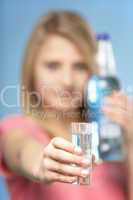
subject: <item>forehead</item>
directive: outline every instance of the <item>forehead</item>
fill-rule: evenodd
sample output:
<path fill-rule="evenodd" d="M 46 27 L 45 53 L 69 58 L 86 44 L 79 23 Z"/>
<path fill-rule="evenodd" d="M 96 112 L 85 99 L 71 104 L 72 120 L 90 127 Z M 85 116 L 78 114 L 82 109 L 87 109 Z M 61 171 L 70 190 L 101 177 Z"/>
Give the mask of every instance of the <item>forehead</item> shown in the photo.
<path fill-rule="evenodd" d="M 73 42 L 66 38 L 62 36 L 58 35 L 51 34 L 51 36 L 50 34 L 42 45 L 41 49 L 40 50 L 40 56 L 52 58 L 55 57 L 53 58 L 63 57 L 61 58 L 65 57 L 69 57 L 70 60 L 70 57 L 74 57 L 76 59 L 83 59 L 83 57 L 79 49 Z"/>

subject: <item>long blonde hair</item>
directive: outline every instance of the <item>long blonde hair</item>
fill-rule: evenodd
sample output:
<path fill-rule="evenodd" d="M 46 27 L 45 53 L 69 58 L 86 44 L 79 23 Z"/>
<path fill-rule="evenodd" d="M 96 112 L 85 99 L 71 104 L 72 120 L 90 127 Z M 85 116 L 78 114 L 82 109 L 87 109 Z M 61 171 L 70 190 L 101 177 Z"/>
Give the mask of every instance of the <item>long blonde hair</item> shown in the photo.
<path fill-rule="evenodd" d="M 42 17 L 38 23 L 33 31 L 28 43 L 25 53 L 24 60 L 22 68 L 22 75 L 21 86 L 25 88 L 21 91 L 21 100 L 22 108 L 25 113 L 33 111 L 33 109 L 32 105 L 36 103 L 37 99 L 35 95 L 30 96 L 31 91 L 32 92 L 36 90 L 35 89 L 33 77 L 33 67 L 36 60 L 37 55 L 43 43 L 47 40 L 47 36 L 52 33 L 60 35 L 68 39 L 74 43 L 75 43 L 82 53 L 84 57 L 86 62 L 88 63 L 89 73 L 94 74 L 97 72 L 97 67 L 95 61 L 95 56 L 97 51 L 97 47 L 95 38 L 95 34 L 93 33 L 91 28 L 89 25 L 78 13 L 70 11 L 51 11 L 46 15 Z M 40 108 L 36 108 L 36 110 L 38 109 Z"/>

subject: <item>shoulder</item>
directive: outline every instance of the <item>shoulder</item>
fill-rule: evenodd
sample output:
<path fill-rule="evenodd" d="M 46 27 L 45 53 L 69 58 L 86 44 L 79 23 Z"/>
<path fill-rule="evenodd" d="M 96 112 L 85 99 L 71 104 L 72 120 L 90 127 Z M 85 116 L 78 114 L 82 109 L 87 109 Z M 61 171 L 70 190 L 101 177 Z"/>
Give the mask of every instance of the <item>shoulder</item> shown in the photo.
<path fill-rule="evenodd" d="M 5 117 L 1 120 L 0 125 L 0 129 L 5 130 L 5 131 L 13 128 L 16 129 L 14 128 L 19 128 L 19 127 L 21 128 L 27 125 L 29 126 L 31 124 L 30 120 L 26 117 L 22 115 L 10 115 Z"/>
<path fill-rule="evenodd" d="M 28 116 L 22 115 L 11 115 L 6 117 L 5 117 L 1 120 L 0 125 L 0 132 L 2 133 L 11 132 L 13 130 L 19 129 L 23 130 L 23 132 L 28 134 L 34 137 L 40 141 L 49 141 L 50 139 L 49 135 L 47 131 L 42 129 L 37 121 L 32 118 Z"/>

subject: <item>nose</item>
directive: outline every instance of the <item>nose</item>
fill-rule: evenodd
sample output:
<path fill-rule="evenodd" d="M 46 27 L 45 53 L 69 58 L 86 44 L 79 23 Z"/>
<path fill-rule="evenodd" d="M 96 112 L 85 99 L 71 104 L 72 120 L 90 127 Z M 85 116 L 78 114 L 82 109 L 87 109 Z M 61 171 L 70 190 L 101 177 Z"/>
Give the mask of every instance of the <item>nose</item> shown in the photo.
<path fill-rule="evenodd" d="M 73 86 L 74 79 L 73 75 L 72 70 L 67 67 L 65 67 L 67 68 L 63 70 L 62 77 L 61 76 L 63 86 L 66 88 L 71 89 Z"/>

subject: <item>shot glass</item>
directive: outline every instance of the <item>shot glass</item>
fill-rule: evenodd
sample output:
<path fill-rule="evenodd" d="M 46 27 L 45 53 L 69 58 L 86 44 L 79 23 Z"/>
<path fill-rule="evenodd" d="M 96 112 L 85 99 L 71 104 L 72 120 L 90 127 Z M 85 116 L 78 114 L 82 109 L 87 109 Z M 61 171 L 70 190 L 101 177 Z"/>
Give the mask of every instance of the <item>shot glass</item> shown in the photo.
<path fill-rule="evenodd" d="M 76 146 L 81 148 L 83 153 L 82 155 L 84 159 L 86 159 L 90 162 L 90 166 L 87 168 L 84 169 L 88 170 L 89 174 L 88 176 L 84 178 L 80 177 L 77 177 L 77 181 L 73 183 L 75 184 L 84 185 L 90 185 L 91 183 L 91 178 L 92 162 L 92 139 L 91 124 L 89 123 L 76 122 L 72 122 L 71 125 L 72 139 L 72 143 Z"/>

